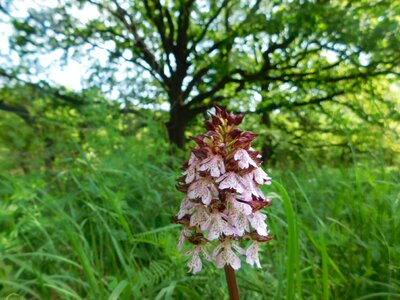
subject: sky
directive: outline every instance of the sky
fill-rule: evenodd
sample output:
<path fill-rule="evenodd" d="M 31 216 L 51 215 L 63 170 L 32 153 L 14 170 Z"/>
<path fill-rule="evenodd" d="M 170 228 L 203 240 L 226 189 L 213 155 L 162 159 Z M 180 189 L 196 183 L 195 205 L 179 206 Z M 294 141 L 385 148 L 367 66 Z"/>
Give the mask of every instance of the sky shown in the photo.
<path fill-rule="evenodd" d="M 66 65 L 62 65 L 57 62 L 62 55 L 62 51 L 42 55 L 38 55 L 37 57 L 41 65 L 47 69 L 47 74 L 42 74 L 34 78 L 29 78 L 34 81 L 39 80 L 47 80 L 53 83 L 65 86 L 66 87 L 78 91 L 82 89 L 83 78 L 89 67 L 88 61 L 79 62 L 73 59 L 69 59 Z M 0 13 L 0 66 L 9 65 L 10 63 L 13 65 L 18 65 L 20 60 L 17 54 L 10 49 L 9 39 L 13 32 L 12 26 L 9 22 L 9 18 L 3 14 Z M 57 5 L 58 0 L 24 0 L 14 0 L 10 9 L 13 15 L 18 17 L 22 17 L 26 16 L 28 10 L 32 8 L 47 7 L 53 7 Z M 96 12 L 94 9 L 87 6 L 83 11 L 76 9 L 73 10 L 74 15 L 84 22 L 84 21 L 96 17 Z M 106 58 L 107 54 L 99 51 L 98 55 Z"/>

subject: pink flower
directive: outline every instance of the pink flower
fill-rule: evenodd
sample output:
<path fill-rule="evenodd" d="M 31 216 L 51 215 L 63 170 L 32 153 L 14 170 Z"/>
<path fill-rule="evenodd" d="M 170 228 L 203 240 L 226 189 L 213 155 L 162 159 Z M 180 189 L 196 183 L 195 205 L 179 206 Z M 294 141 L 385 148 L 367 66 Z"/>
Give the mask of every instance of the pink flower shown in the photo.
<path fill-rule="evenodd" d="M 182 249 L 184 241 L 185 241 L 186 237 L 188 237 L 191 233 L 191 231 L 187 229 L 183 229 L 185 230 L 182 230 L 180 235 L 179 238 L 178 247 L 177 247 L 179 251 Z"/>
<path fill-rule="evenodd" d="M 188 166 L 186 170 L 186 171 L 182 174 L 186 176 L 185 179 L 185 183 L 188 184 L 192 182 L 193 180 L 197 179 L 198 175 L 197 173 L 198 167 L 200 163 L 200 160 L 195 156 L 193 152 L 192 151 L 191 156 L 188 162 Z"/>
<path fill-rule="evenodd" d="M 208 240 L 212 241 L 217 239 L 222 235 L 226 235 L 228 236 L 233 234 L 234 230 L 232 226 L 226 221 L 226 216 L 219 212 L 215 212 L 210 214 L 209 218 L 202 224 L 200 228 L 204 231 L 208 231 Z"/>
<path fill-rule="evenodd" d="M 209 205 L 210 204 L 212 199 L 218 197 L 218 190 L 213 182 L 210 177 L 201 177 L 196 181 L 189 186 L 188 193 L 188 197 L 191 199 L 195 199 L 200 198 L 205 205 Z"/>
<path fill-rule="evenodd" d="M 247 248 L 245 255 L 246 255 L 246 262 L 252 266 L 254 266 L 255 263 L 258 268 L 261 268 L 261 266 L 258 255 L 259 247 L 258 243 L 259 242 L 255 241 Z"/>
<path fill-rule="evenodd" d="M 210 215 L 209 211 L 203 206 L 199 206 L 197 210 L 194 212 L 190 218 L 190 226 L 193 227 L 199 227 L 209 219 Z"/>
<path fill-rule="evenodd" d="M 185 215 L 190 214 L 196 209 L 197 204 L 185 197 L 181 204 L 180 209 L 177 216 L 179 218 L 177 219 L 182 219 Z"/>
<path fill-rule="evenodd" d="M 251 206 L 247 204 L 237 200 L 237 195 L 233 194 L 234 193 L 229 193 L 226 197 L 227 205 L 228 203 L 228 208 L 230 208 L 230 211 L 235 211 L 240 212 L 246 215 L 250 215 L 252 212 Z"/>
<path fill-rule="evenodd" d="M 238 163 L 238 164 L 241 169 L 245 169 L 249 168 L 250 165 L 257 168 L 259 166 L 251 158 L 248 153 L 245 149 L 238 149 L 234 155 L 234 159 L 239 162 Z"/>
<path fill-rule="evenodd" d="M 204 257 L 208 260 L 211 260 L 211 258 L 207 252 L 205 251 L 201 245 L 199 245 L 194 248 L 189 250 L 185 252 L 185 256 L 187 256 L 192 255 L 192 259 L 190 260 L 188 264 L 189 272 L 195 274 L 201 271 L 202 267 L 202 262 L 199 254 L 202 253 Z"/>
<path fill-rule="evenodd" d="M 252 176 L 255 182 L 256 182 L 259 184 L 263 184 L 270 185 L 271 183 L 271 179 L 261 168 L 257 168 L 250 173 Z"/>
<path fill-rule="evenodd" d="M 188 166 L 189 165 L 195 164 L 200 162 L 200 161 L 193 152 L 192 152 L 188 162 Z"/>
<path fill-rule="evenodd" d="M 222 268 L 226 265 L 230 265 L 233 269 L 238 270 L 241 266 L 241 262 L 239 258 L 232 249 L 232 246 L 237 249 L 241 252 L 243 253 L 243 249 L 237 246 L 232 244 L 230 240 L 226 240 L 226 241 L 222 243 L 214 249 L 213 254 L 213 255 L 216 259 L 216 264 L 217 268 Z"/>
<path fill-rule="evenodd" d="M 262 213 L 258 211 L 256 212 L 250 216 L 249 215 L 249 220 L 252 227 L 256 230 L 259 235 L 264 236 L 268 236 L 267 226 L 265 223 L 266 215 L 262 214 Z"/>
<path fill-rule="evenodd" d="M 219 184 L 219 188 L 222 189 L 233 189 L 237 191 L 235 192 L 241 193 L 244 191 L 246 183 L 241 176 L 237 174 L 234 172 L 227 172 L 216 180 Z"/>
<path fill-rule="evenodd" d="M 214 177 L 219 177 L 220 175 L 225 173 L 225 169 L 224 162 L 221 156 L 219 155 L 215 155 L 207 158 L 201 162 L 199 169 L 199 171 L 209 171 L 211 176 Z"/>
<path fill-rule="evenodd" d="M 245 190 L 243 192 L 243 199 L 246 201 L 251 201 L 252 199 L 253 194 L 255 197 L 265 199 L 265 197 L 263 193 L 256 183 L 253 179 L 253 177 L 252 173 L 250 173 L 245 175 L 244 175 L 242 179 L 246 182 L 245 186 Z"/>
<path fill-rule="evenodd" d="M 245 232 L 249 232 L 250 230 L 248 219 L 248 215 L 252 214 L 252 208 L 248 204 L 241 202 L 237 201 L 234 194 L 230 194 L 227 199 L 228 204 L 226 212 L 229 217 L 230 222 L 235 229 L 235 233 L 239 236 L 243 236 Z"/>
<path fill-rule="evenodd" d="M 197 145 L 192 151 L 189 161 L 183 165 L 184 175 L 178 181 L 177 189 L 185 194 L 178 213 L 174 221 L 184 227 L 179 237 L 178 248 L 182 249 L 186 242 L 193 246 L 184 254 L 191 257 L 188 263 L 189 271 L 196 274 L 202 270 L 202 259 L 214 260 L 218 269 L 230 264 L 235 269 L 241 268 L 241 261 L 240 256 L 245 256 L 248 264 L 260 267 L 260 262 L 258 257 L 259 243 L 269 241 L 267 226 L 265 222 L 267 216 L 259 211 L 270 204 L 259 187 L 260 184 L 271 184 L 271 178 L 258 166 L 261 160 L 260 154 L 251 148 L 251 144 L 256 135 L 248 131 L 243 131 L 236 126 L 243 120 L 243 115 L 236 116 L 218 108 L 212 120 L 206 122 L 207 133 L 193 138 Z M 249 239 L 253 241 L 246 251 L 239 246 L 242 241 Z M 208 247 L 214 247 L 212 258 L 205 250 Z"/>

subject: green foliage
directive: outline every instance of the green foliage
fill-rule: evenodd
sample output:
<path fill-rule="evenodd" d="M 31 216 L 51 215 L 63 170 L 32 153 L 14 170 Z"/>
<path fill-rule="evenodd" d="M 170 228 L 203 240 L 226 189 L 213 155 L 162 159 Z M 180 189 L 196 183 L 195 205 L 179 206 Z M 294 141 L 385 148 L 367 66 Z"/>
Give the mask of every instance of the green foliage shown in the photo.
<path fill-rule="evenodd" d="M 133 127 L 128 131 L 119 120 L 99 121 L 105 118 L 100 109 L 89 113 L 80 137 L 75 137 L 75 122 L 81 117 L 74 114 L 73 127 L 66 124 L 53 133 L 53 123 L 48 120 L 46 135 L 35 135 L 35 144 L 38 148 L 27 155 L 37 154 L 37 164 L 26 166 L 24 172 L 17 163 L 18 156 L 8 155 L 9 164 L 2 158 L 2 175 L 0 179 L 1 215 L 0 251 L 2 259 L 0 263 L 0 298 L 19 299 L 227 299 L 227 289 L 223 272 L 208 264 L 199 275 L 188 275 L 184 256 L 176 250 L 179 227 L 171 224 L 171 218 L 177 211 L 181 196 L 174 188 L 175 180 L 179 175 L 179 162 L 183 158 L 170 155 L 164 132 L 160 124 L 147 119 L 146 127 L 134 126 L 140 123 L 133 117 L 130 123 Z M 386 167 L 376 161 L 352 164 L 338 168 L 324 166 L 308 161 L 292 171 L 275 169 L 269 173 L 277 180 L 266 190 L 273 199 L 273 205 L 269 210 L 269 224 L 275 240 L 261 248 L 262 270 L 253 269 L 245 264 L 237 274 L 242 299 L 357 299 L 398 297 L 400 293 L 400 273 L 399 209 L 400 179 L 398 169 Z M 62 141 L 53 144 L 56 157 L 50 166 L 45 164 L 42 140 L 57 132 Z M 31 138 L 20 137 L 24 144 Z"/>
<path fill-rule="evenodd" d="M 167 127 L 172 141 L 178 144 L 182 135 L 190 136 L 197 133 L 208 108 L 216 102 L 238 111 L 249 111 L 244 128 L 260 133 L 256 147 L 269 157 L 270 173 L 275 181 L 266 191 L 274 199 L 269 214 L 270 229 L 275 238 L 261 249 L 262 270 L 245 265 L 237 273 L 241 299 L 395 299 L 400 297 L 400 254 L 399 99 L 399 3 L 395 1 L 256 1 L 250 5 L 248 1 L 153 1 L 69 0 L 54 8 L 38 7 L 23 17 L 0 3 L 0 13 L 7 15 L 16 32 L 11 39 L 14 54 L 19 55 L 21 65 L 15 66 L 11 59 L 0 70 L 0 299 L 224 299 L 228 297 L 223 271 L 209 265 L 197 276 L 187 274 L 186 258 L 176 250 L 179 228 L 170 222 L 182 199 L 174 187 L 181 161 L 188 153 L 172 148 L 167 139 Z M 39 53 L 48 52 L 64 50 L 65 58 L 88 59 L 91 68 L 88 89 L 75 93 L 42 81 L 35 83 L 24 81 L 22 73 L 35 71 L 44 76 L 36 61 Z M 93 19 L 75 16 L 89 7 L 98 14 Z M 105 93 L 119 90 L 119 102 L 106 101 Z M 167 102 L 171 105 L 169 124 L 167 111 L 158 109 Z M 99 52 L 108 54 L 106 65 L 97 59 Z M 12 9 L 14 1 L 5 1 Z"/>
<path fill-rule="evenodd" d="M 400 10 L 399 1 L 358 0 L 322 1 L 301 0 L 287 1 L 245 1 L 241 0 L 195 1 L 188 0 L 176 1 L 145 0 L 139 1 L 107 0 L 69 0 L 51 7 L 44 5 L 31 10 L 23 17 L 10 5 L 9 20 L 15 30 L 10 44 L 25 70 L 43 75 L 42 65 L 36 63 L 39 53 L 64 53 L 63 58 L 87 62 L 89 76 L 85 84 L 101 90 L 109 95 L 118 93 L 118 100 L 129 106 L 133 104 L 151 108 L 170 107 L 170 118 L 168 125 L 170 141 L 183 148 L 185 130 L 190 122 L 200 113 L 205 112 L 214 104 L 237 110 L 251 110 L 265 115 L 264 127 L 271 132 L 265 146 L 274 150 L 281 144 L 287 144 L 296 151 L 302 146 L 298 137 L 304 133 L 317 137 L 317 145 L 321 138 L 334 140 L 333 145 L 350 145 L 350 140 L 342 133 L 366 126 L 376 131 L 388 126 L 383 120 L 399 121 L 400 117 L 395 108 L 399 100 L 390 98 L 390 83 L 398 79 L 400 60 L 399 50 Z M 346 119 L 342 127 L 325 125 L 336 122 L 342 124 L 339 119 Z M 18 66 L 11 64 L 5 69 L 9 72 Z M 365 143 L 361 141 L 351 141 L 352 145 Z M 358 150 L 369 147 L 362 144 Z"/>

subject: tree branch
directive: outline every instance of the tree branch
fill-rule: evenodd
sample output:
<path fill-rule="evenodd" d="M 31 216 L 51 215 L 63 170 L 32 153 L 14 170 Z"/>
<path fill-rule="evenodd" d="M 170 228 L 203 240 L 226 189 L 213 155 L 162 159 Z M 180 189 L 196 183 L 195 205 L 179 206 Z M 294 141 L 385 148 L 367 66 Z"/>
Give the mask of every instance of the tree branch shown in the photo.
<path fill-rule="evenodd" d="M 151 7 L 149 1 L 145 0 L 144 2 L 146 10 L 147 16 L 151 19 L 153 23 L 156 27 L 161 39 L 162 44 L 166 55 L 166 62 L 169 70 L 172 75 L 173 70 L 169 58 L 169 54 L 173 52 L 174 42 L 174 25 L 170 14 L 167 8 L 163 8 L 159 0 L 153 0 L 154 7 Z M 166 17 L 169 31 L 168 36 L 166 32 L 166 27 L 164 23 L 164 17 Z M 156 13 L 157 10 L 160 13 Z"/>
<path fill-rule="evenodd" d="M 29 125 L 33 125 L 34 121 L 28 110 L 23 107 L 19 106 L 12 106 L 8 104 L 5 103 L 4 100 L 0 99 L 0 110 L 1 110 L 13 113 L 20 117 Z"/>
<path fill-rule="evenodd" d="M 174 80 L 175 88 L 181 88 L 182 82 L 185 77 L 187 73 L 188 66 L 187 57 L 188 51 L 187 47 L 188 43 L 188 33 L 190 18 L 190 12 L 195 0 L 189 0 L 185 1 L 181 1 L 181 6 L 179 10 L 177 36 L 176 46 L 174 48 L 174 54 L 176 62 L 176 70 L 174 73 Z"/>
<path fill-rule="evenodd" d="M 147 46 L 144 41 L 140 36 L 136 25 L 134 21 L 128 12 L 122 8 L 116 0 L 112 0 L 112 3 L 114 3 L 117 9 L 116 12 L 109 7 L 101 3 L 99 3 L 93 0 L 88 0 L 88 2 L 110 13 L 114 16 L 121 21 L 125 28 L 133 35 L 134 39 L 133 38 L 134 44 L 137 48 L 142 54 L 143 59 L 162 79 L 166 84 L 168 81 L 168 77 L 163 73 L 163 68 L 156 60 L 155 56 L 151 52 Z"/>
<path fill-rule="evenodd" d="M 203 77 L 207 74 L 211 67 L 213 63 L 209 63 L 208 65 L 202 68 L 197 72 L 193 76 L 193 78 L 184 92 L 187 98 L 193 88 L 201 82 Z M 211 47 L 207 49 L 203 55 L 211 54 L 214 50 L 221 49 L 221 47 L 228 44 L 232 44 L 237 32 L 232 30 L 226 37 L 214 43 Z M 200 36 L 192 46 L 190 49 L 190 52 L 196 52 L 195 49 L 196 44 L 202 40 L 207 31 L 206 29 L 211 25 L 213 21 L 217 18 L 225 4 L 225 7 L 229 1 L 224 1 L 220 8 L 216 13 L 209 21 L 206 25 L 206 27 L 203 31 Z M 251 16 L 258 10 L 261 0 L 257 0 L 255 4 L 251 8 L 249 12 L 246 16 L 246 18 L 236 27 L 240 28 L 246 24 Z M 237 71 L 237 68 L 233 73 L 243 73 L 243 71 Z"/>
<path fill-rule="evenodd" d="M 36 84 L 19 78 L 15 75 L 8 74 L 2 70 L 0 70 L 0 75 L 9 79 L 16 80 L 26 85 L 31 87 L 44 93 L 52 96 L 75 105 L 82 105 L 86 103 L 82 100 L 83 99 L 73 97 L 69 95 L 63 94 L 59 91 L 54 89 L 55 88 L 49 88 L 47 89 L 40 84 L 41 83 L 36 83 Z"/>
<path fill-rule="evenodd" d="M 221 13 L 223 8 L 228 4 L 230 0 L 224 0 L 220 7 L 219 7 L 215 13 L 208 21 L 204 27 L 201 33 L 195 41 L 193 41 L 193 43 L 189 50 L 189 53 L 193 52 L 193 51 L 198 43 L 205 37 L 210 26 L 214 21 L 220 14 Z"/>
<path fill-rule="evenodd" d="M 269 112 L 276 109 L 283 108 L 288 108 L 299 107 L 316 104 L 320 104 L 327 101 L 334 101 L 334 98 L 338 96 L 343 95 L 349 91 L 342 90 L 328 95 L 324 97 L 316 98 L 303 102 L 290 102 L 290 101 L 279 103 L 272 103 L 268 105 L 262 109 L 256 111 L 257 113 L 268 112 Z"/>
<path fill-rule="evenodd" d="M 189 106 L 200 103 L 202 101 L 215 95 L 218 91 L 222 90 L 225 86 L 227 84 L 231 82 L 237 82 L 236 80 L 229 76 L 225 76 L 218 82 L 214 85 L 214 87 L 209 90 L 202 93 L 192 98 L 193 99 L 189 102 Z"/>

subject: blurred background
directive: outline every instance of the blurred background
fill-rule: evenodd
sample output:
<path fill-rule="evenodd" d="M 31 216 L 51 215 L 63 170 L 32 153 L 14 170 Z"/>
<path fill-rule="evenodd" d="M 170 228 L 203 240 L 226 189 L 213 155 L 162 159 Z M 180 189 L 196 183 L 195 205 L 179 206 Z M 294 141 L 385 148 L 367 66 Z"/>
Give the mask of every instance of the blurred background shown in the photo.
<path fill-rule="evenodd" d="M 180 175 L 180 166 L 194 145 L 189 138 L 204 132 L 203 122 L 215 104 L 231 111 L 247 113 L 242 128 L 257 133 L 255 148 L 263 153 L 264 167 L 276 182 L 264 191 L 273 198 L 273 205 L 267 209 L 269 228 L 275 239 L 261 248 L 261 270 L 244 265 L 236 274 L 242 299 L 400 299 L 400 34 L 400 2 L 392 0 L 284 1 L 196 0 L 0 0 L 0 299 L 228 299 L 223 271 L 208 263 L 199 275 L 188 275 L 185 257 L 176 250 L 179 227 L 170 222 L 180 205 L 181 195 L 175 188 L 175 181 Z"/>

